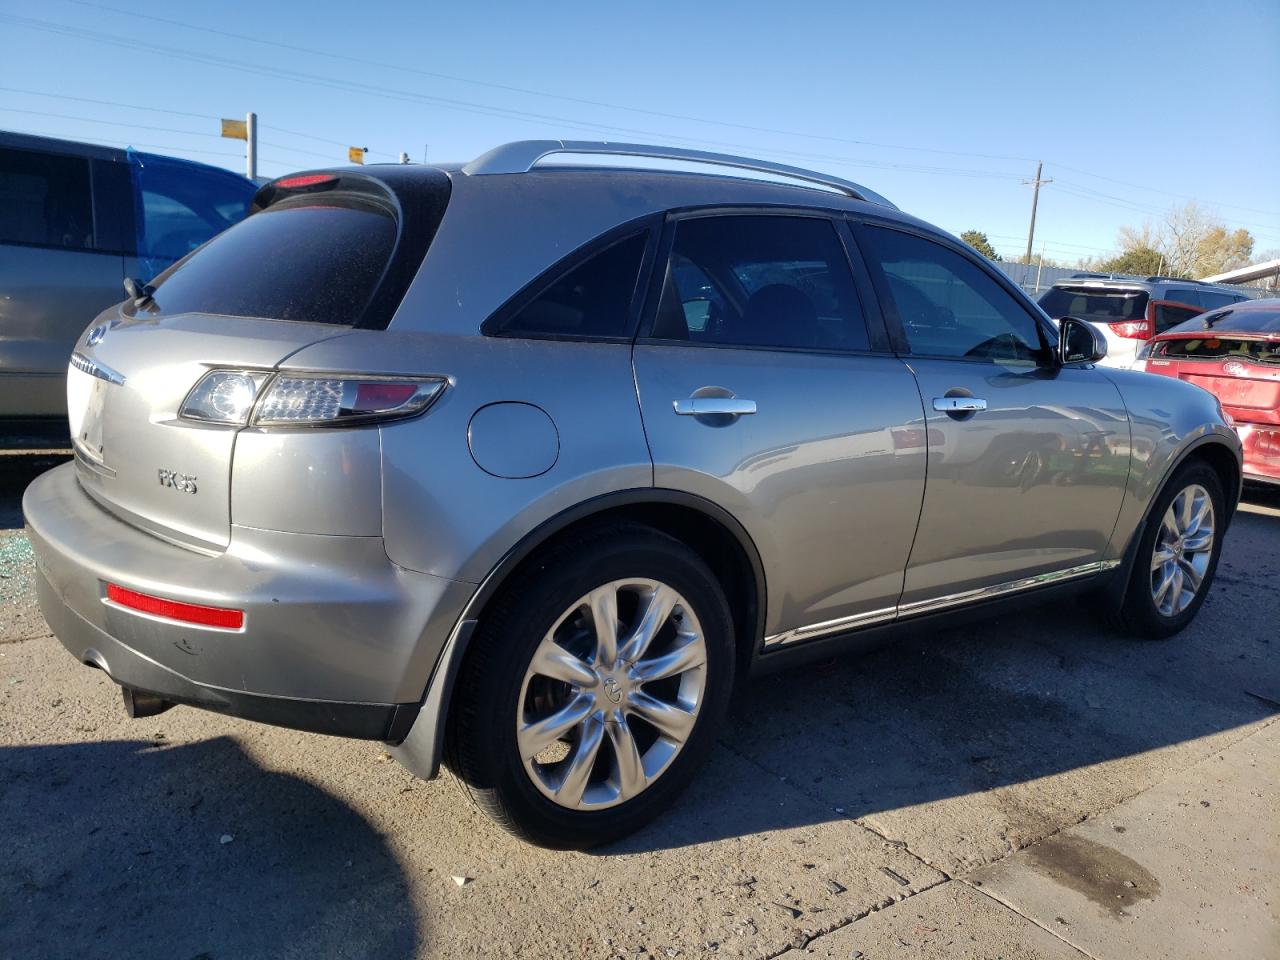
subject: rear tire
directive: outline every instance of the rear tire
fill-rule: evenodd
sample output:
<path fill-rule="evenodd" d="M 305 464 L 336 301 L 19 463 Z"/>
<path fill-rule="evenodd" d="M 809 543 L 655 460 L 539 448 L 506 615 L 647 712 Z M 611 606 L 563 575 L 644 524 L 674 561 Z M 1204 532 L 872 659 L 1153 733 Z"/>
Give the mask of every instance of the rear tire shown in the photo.
<path fill-rule="evenodd" d="M 1157 497 L 1137 548 L 1123 603 L 1111 619 L 1114 625 L 1139 638 L 1164 639 L 1176 635 L 1192 621 L 1204 602 L 1215 575 L 1227 520 L 1226 503 L 1220 478 L 1209 465 L 1198 461 L 1181 466 Z"/>
<path fill-rule="evenodd" d="M 638 524 L 614 523 L 563 541 L 518 573 L 484 613 L 459 677 L 446 737 L 446 760 L 475 804 L 503 828 L 530 842 L 552 848 L 585 849 L 629 834 L 663 812 L 686 785 L 710 749 L 727 708 L 734 679 L 734 645 L 731 616 L 720 584 L 699 556 L 678 540 Z"/>

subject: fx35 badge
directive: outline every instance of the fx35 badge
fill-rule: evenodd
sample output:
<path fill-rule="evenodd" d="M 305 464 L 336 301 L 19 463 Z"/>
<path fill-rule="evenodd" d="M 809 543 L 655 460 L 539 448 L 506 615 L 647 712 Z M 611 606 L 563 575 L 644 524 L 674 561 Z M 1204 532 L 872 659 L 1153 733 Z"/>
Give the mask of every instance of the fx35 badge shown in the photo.
<path fill-rule="evenodd" d="M 160 486 L 168 487 L 182 493 L 193 494 L 197 492 L 197 480 L 196 476 L 177 472 L 161 468 L 158 472 Z"/>

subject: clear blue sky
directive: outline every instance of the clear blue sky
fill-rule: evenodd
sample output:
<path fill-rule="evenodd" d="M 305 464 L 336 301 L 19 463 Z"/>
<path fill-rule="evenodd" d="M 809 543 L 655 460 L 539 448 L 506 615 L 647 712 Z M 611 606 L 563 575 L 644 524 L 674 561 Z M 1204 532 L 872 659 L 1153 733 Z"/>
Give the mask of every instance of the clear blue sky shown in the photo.
<path fill-rule="evenodd" d="M 218 139 L 216 118 L 259 113 L 261 174 L 345 162 L 345 144 L 368 146 L 371 160 L 392 160 L 400 150 L 437 160 L 468 159 L 503 141 L 528 138 L 630 139 L 745 153 L 832 172 L 869 185 L 909 211 L 955 232 L 981 228 L 1005 255 L 1022 253 L 1035 160 L 1046 162 L 1035 246 L 1058 260 L 1108 251 L 1120 226 L 1157 218 L 1172 205 L 1194 198 L 1234 226 L 1251 228 L 1260 250 L 1280 247 L 1280 4 L 1275 0 L 983 4 L 956 2 L 838 3 L 718 2 L 439 3 L 221 2 L 197 5 L 147 0 L 0 0 L 0 127 L 146 148 L 243 169 L 241 142 Z"/>

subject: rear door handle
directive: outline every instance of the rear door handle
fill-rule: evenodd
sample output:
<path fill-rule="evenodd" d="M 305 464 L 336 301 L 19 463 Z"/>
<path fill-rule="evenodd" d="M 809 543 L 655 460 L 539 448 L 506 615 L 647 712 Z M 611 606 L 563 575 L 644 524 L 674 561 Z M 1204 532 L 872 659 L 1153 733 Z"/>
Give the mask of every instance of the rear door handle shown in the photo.
<path fill-rule="evenodd" d="M 755 401 L 732 397 L 691 397 L 693 398 L 673 400 L 673 407 L 676 414 L 683 416 L 727 415 L 734 416 L 753 415 L 758 411 Z"/>
<path fill-rule="evenodd" d="M 946 396 L 944 397 L 935 397 L 932 402 L 933 408 L 936 412 L 951 413 L 968 413 L 985 411 L 988 405 L 986 399 L 962 396 Z"/>

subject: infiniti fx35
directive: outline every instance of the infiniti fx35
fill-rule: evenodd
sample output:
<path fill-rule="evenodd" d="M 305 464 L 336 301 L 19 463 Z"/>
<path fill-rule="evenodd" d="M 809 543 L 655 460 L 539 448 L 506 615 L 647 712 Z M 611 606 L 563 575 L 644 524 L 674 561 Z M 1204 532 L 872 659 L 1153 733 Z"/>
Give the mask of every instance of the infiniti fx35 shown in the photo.
<path fill-rule="evenodd" d="M 663 812 L 708 752 L 739 677 L 874 642 L 964 610 L 1075 590 L 1130 633 L 1159 638 L 1183 629 L 1204 602 L 1241 485 L 1240 445 L 1213 395 L 1183 382 L 1099 366 L 1107 341 L 1084 321 L 1068 318 L 1057 327 L 1013 284 L 963 244 L 854 183 L 756 160 L 637 145 L 537 141 L 508 144 L 462 166 L 395 166 L 309 171 L 262 186 L 250 215 L 96 318 L 77 343 L 68 377 L 75 460 L 36 479 L 24 496 L 43 614 L 68 651 L 118 682 L 135 717 L 181 703 L 303 729 L 384 742 L 412 772 L 432 778 L 444 759 L 477 803 L 504 827 L 538 844 L 582 848 L 622 835 Z M 597 153 L 704 164 L 713 174 L 592 164 Z"/>

